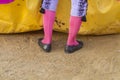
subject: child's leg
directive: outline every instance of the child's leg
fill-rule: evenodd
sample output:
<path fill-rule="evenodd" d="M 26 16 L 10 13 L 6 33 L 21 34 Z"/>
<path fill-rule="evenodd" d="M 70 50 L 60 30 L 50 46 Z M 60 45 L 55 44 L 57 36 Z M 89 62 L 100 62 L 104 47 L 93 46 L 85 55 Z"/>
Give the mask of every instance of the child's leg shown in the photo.
<path fill-rule="evenodd" d="M 44 16 L 43 14 L 43 19 L 44 33 L 44 37 L 42 41 L 42 42 L 46 44 L 50 44 L 52 39 L 52 33 L 53 27 L 55 16 L 55 12 L 54 11 L 46 10 Z"/>
<path fill-rule="evenodd" d="M 86 15 L 87 4 L 86 0 L 70 0 L 72 1 L 72 5 L 71 14 L 70 21 L 69 34 L 67 42 L 67 45 L 78 45 L 78 42 L 76 40 L 76 36 L 80 28 L 82 21 L 81 22 L 81 17 Z"/>
<path fill-rule="evenodd" d="M 78 45 L 78 42 L 76 40 L 76 36 L 79 30 L 81 23 L 82 23 L 81 18 L 82 17 L 78 17 L 72 16 L 70 18 L 70 25 L 69 30 L 69 34 L 67 42 L 67 45 L 73 46 L 74 45 Z"/>
<path fill-rule="evenodd" d="M 46 44 L 50 44 L 52 39 L 52 31 L 55 18 L 56 10 L 57 5 L 58 1 L 59 0 L 44 0 L 42 6 L 42 8 L 46 9 L 45 10 L 45 14 L 43 14 L 43 19 L 44 33 L 44 37 L 42 41 L 42 42 Z"/>
<path fill-rule="evenodd" d="M 71 0 L 72 2 L 72 6 L 70 20 L 69 34 L 66 47 L 65 48 L 65 52 L 70 53 L 71 53 L 78 50 L 82 48 L 83 44 L 81 41 L 77 41 L 76 38 L 76 36 L 80 28 L 82 21 L 81 19 L 83 18 L 81 17 L 86 15 L 87 1 L 88 0 Z"/>

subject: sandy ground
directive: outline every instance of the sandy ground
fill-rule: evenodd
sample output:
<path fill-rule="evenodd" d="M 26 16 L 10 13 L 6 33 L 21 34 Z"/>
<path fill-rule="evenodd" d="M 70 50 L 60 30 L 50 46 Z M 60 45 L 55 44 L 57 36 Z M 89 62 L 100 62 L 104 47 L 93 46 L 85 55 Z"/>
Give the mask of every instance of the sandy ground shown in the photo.
<path fill-rule="evenodd" d="M 81 39 L 84 43 L 84 47 L 80 50 L 74 53 L 69 55 L 64 53 L 64 46 L 66 42 L 67 34 L 54 32 L 52 48 L 53 48 L 52 52 L 48 54 L 41 50 L 37 43 L 38 38 L 43 36 L 43 32 L 41 31 L 39 32 L 35 32 L 19 34 L 4 35 L 0 35 L 0 80 L 120 80 L 120 34 L 116 35 L 96 36 L 78 36 L 78 39 Z"/>

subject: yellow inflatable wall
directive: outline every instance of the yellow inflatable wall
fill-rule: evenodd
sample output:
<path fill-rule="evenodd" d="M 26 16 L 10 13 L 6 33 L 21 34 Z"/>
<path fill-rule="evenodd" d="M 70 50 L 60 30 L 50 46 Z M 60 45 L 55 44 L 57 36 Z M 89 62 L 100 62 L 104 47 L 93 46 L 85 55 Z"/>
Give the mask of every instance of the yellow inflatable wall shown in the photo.
<path fill-rule="evenodd" d="M 0 33 L 15 33 L 26 32 L 31 31 L 38 30 L 42 29 L 42 16 L 39 12 L 39 8 L 41 0 L 15 0 L 14 2 L 7 4 L 0 4 Z M 87 14 L 87 22 L 83 23 L 79 32 L 79 34 L 86 35 L 100 35 L 107 34 L 120 33 L 120 1 L 118 0 L 88 0 L 89 4 Z M 54 29 L 56 31 L 64 32 L 68 32 L 69 23 L 70 9 L 70 0 L 59 0 L 59 2 L 57 10 L 57 15 L 55 20 Z"/>

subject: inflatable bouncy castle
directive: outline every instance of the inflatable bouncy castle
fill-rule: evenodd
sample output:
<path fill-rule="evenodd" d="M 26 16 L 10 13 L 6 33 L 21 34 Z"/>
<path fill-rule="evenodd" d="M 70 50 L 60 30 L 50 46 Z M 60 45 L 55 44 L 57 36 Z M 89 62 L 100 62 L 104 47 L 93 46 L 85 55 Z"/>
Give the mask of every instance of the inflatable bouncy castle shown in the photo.
<path fill-rule="evenodd" d="M 39 12 L 41 4 L 41 0 L 0 0 L 0 33 L 18 33 L 31 31 L 40 30 L 43 28 L 42 19 L 42 14 Z M 88 0 L 88 5 L 87 16 L 87 22 L 83 22 L 82 26 L 79 32 L 79 34 L 84 35 L 100 35 L 109 34 L 120 33 L 120 1 L 118 0 Z M 57 9 L 57 13 L 54 25 L 54 31 L 64 32 L 68 32 L 69 22 L 71 2 L 70 0 L 59 0 L 58 8 Z"/>

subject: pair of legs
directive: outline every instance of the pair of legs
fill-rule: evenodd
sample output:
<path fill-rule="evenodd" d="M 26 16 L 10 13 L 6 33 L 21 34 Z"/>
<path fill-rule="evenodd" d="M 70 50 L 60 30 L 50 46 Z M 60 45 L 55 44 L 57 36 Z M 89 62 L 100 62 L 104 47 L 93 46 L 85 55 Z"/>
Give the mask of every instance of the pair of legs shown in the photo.
<path fill-rule="evenodd" d="M 69 33 L 66 46 L 71 48 L 71 47 L 75 47 L 81 44 L 80 43 L 80 42 L 76 40 L 76 36 L 80 28 L 82 22 L 81 20 L 82 16 L 85 16 L 86 15 L 87 1 L 85 0 L 71 0 L 72 6 L 71 11 L 70 22 Z M 55 18 L 57 5 L 58 4 L 58 0 L 44 0 L 42 6 L 43 9 L 45 9 L 45 13 L 43 15 L 43 19 L 44 33 L 44 37 L 41 41 L 41 43 L 45 44 L 49 44 L 49 46 L 52 42 L 52 31 Z"/>

